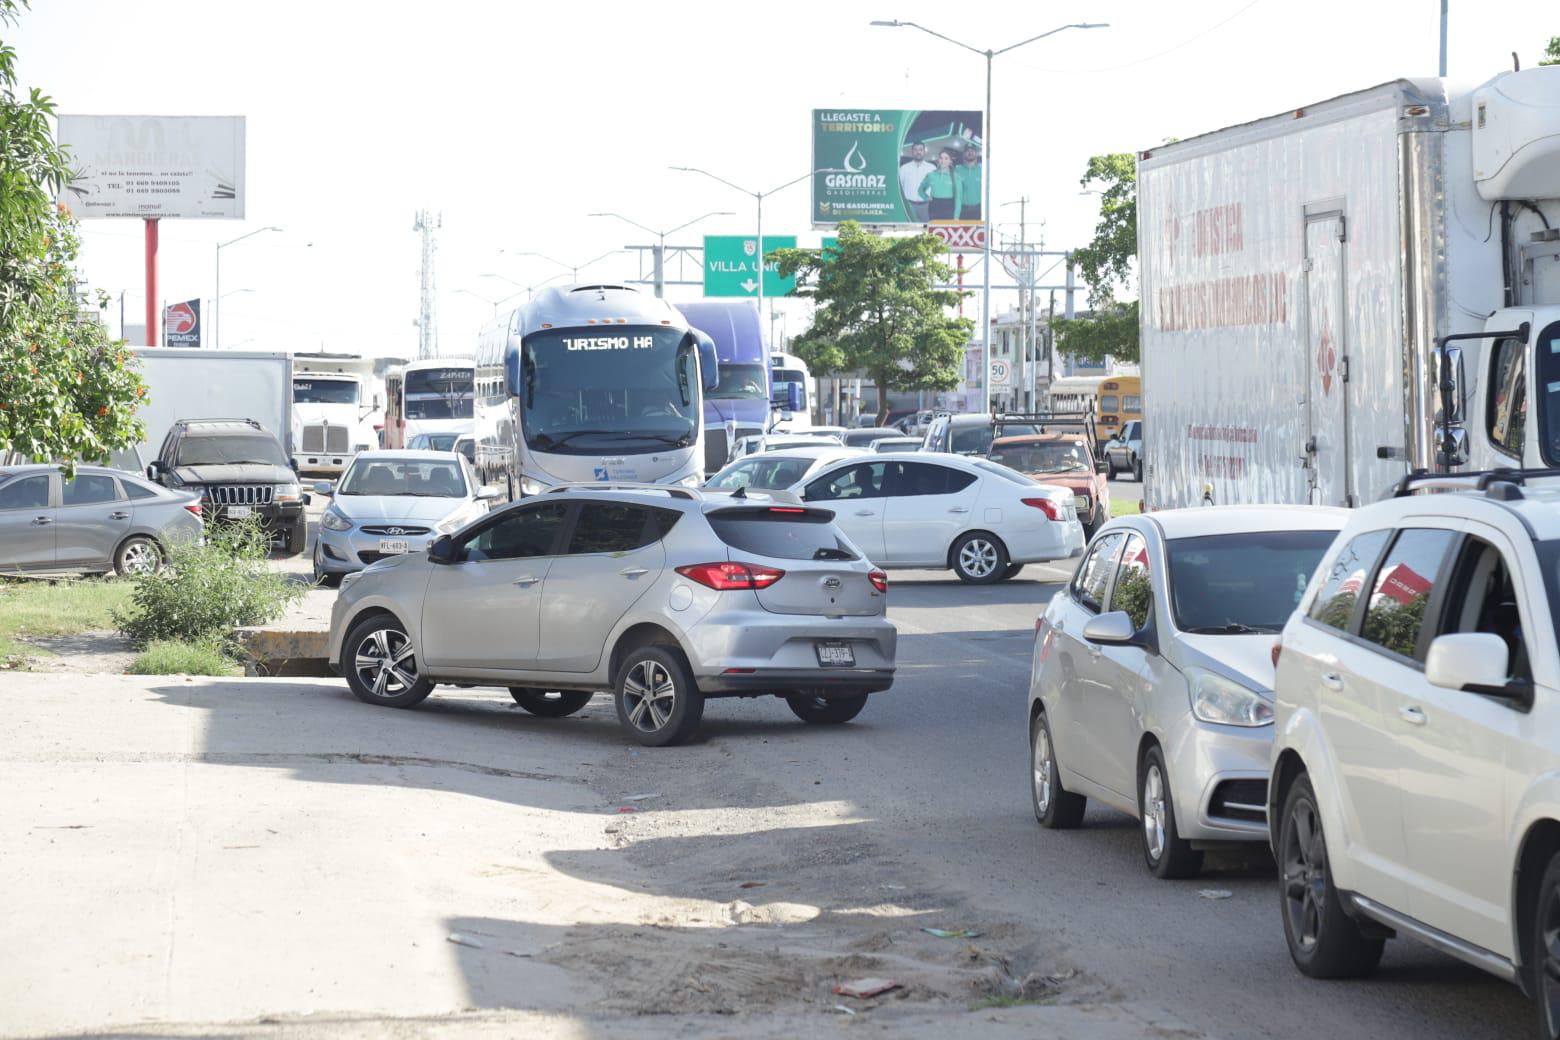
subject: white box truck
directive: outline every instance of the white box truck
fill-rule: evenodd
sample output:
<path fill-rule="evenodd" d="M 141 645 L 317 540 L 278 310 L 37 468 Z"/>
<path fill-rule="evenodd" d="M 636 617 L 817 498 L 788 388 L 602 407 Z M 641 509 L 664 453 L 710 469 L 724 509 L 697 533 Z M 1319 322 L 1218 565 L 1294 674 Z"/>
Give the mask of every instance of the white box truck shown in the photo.
<path fill-rule="evenodd" d="M 293 355 L 293 439 L 291 456 L 301 474 L 342 474 L 358 452 L 380 447 L 376 419 L 383 423 L 383 399 L 375 373 L 376 360 L 356 355 L 300 352 Z"/>
<path fill-rule="evenodd" d="M 1167 508 L 1207 502 L 1357 504 L 1376 499 L 1412 470 L 1560 467 L 1560 65 L 1505 73 L 1473 88 L 1435 79 L 1400 80 L 1140 153 L 1137 180 L 1146 507 Z"/>
<path fill-rule="evenodd" d="M 149 391 L 138 415 L 146 422 L 146 440 L 114 456 L 113 465 L 142 474 L 156 456 L 170 428 L 178 420 L 221 418 L 255 420 L 279 439 L 285 451 L 291 452 L 293 361 L 288 354 L 279 352 L 235 351 L 147 347 L 133 348 Z"/>

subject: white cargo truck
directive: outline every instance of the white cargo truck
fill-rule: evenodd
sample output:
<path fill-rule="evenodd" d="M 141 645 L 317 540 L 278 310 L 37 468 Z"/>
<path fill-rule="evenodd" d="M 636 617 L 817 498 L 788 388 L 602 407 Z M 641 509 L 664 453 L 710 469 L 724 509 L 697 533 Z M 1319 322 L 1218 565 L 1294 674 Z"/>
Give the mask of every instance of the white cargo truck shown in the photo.
<path fill-rule="evenodd" d="M 275 352 L 134 347 L 149 392 L 138 413 L 146 426 L 146 439 L 113 457 L 115 467 L 142 473 L 156 456 L 170 428 L 178 420 L 207 419 L 252 419 L 278 438 L 284 449 L 291 453 L 293 360 L 287 353 Z"/>
<path fill-rule="evenodd" d="M 1165 508 L 1208 502 L 1358 504 L 1376 499 L 1411 470 L 1560 466 L 1560 65 L 1505 73 L 1472 88 L 1436 79 L 1400 80 L 1140 153 L 1137 180 L 1146 507 Z"/>
<path fill-rule="evenodd" d="M 382 423 L 383 400 L 374 375 L 375 359 L 355 355 L 320 353 L 294 353 L 292 458 L 299 472 L 307 474 L 341 474 L 358 452 L 379 447 L 379 435 L 374 421 L 378 415 Z"/>

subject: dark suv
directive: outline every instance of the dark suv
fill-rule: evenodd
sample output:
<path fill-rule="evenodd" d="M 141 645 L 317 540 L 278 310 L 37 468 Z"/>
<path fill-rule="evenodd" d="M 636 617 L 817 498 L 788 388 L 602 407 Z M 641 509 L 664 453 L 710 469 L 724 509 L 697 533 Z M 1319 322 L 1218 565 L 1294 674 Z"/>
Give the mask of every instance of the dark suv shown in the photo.
<path fill-rule="evenodd" d="M 289 556 L 304 551 L 307 533 L 303 496 L 296 473 L 277 438 L 252 419 L 203 419 L 176 421 L 165 438 L 157 458 L 148 468 L 148 477 L 167 488 L 199 492 L 206 515 L 213 522 L 258 516 L 271 541 Z"/>

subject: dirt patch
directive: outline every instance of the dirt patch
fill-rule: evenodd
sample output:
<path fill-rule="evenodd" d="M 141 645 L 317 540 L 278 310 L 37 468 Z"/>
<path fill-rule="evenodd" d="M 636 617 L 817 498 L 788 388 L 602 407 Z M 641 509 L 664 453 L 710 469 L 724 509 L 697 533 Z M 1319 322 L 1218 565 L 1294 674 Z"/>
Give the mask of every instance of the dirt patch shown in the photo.
<path fill-rule="evenodd" d="M 70 635 L 26 637 L 17 641 L 38 647 L 48 653 L 23 655 L 16 667 L 26 671 L 85 674 L 124 674 L 137 654 L 130 641 L 118 633 L 110 631 L 92 631 Z"/>

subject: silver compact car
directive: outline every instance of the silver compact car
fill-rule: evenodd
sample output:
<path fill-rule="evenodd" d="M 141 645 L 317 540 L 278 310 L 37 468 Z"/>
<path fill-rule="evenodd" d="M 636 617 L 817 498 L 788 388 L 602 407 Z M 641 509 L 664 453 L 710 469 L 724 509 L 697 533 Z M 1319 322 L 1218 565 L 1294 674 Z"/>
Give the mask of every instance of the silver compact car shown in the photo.
<path fill-rule="evenodd" d="M 326 585 L 337 583 L 341 577 L 389 556 L 422 551 L 434 538 L 458 529 L 487 512 L 490 502 L 501 495 L 497 488 L 480 486 L 467 460 L 453 451 L 376 450 L 359 452 L 339 483 L 317 482 L 314 490 L 333 499 L 322 515 L 313 554 L 315 581 Z"/>
<path fill-rule="evenodd" d="M 1036 625 L 1029 699 L 1032 797 L 1036 818 L 1047 828 L 1071 828 L 1081 823 L 1088 797 L 1140 818 L 1144 862 L 1158 878 L 1185 877 L 1200 872 L 1204 848 L 1211 843 L 1267 840 L 1266 790 L 1272 738 L 1275 641 L 1349 512 L 1328 507 L 1230 507 L 1173 510 L 1111 520 L 1099 530 L 1070 585 L 1055 595 Z"/>
<path fill-rule="evenodd" d="M 167 546 L 179 539 L 198 540 L 203 533 L 202 506 L 198 494 L 167 490 L 127 472 L 90 466 L 77 467 L 75 479 L 67 479 L 57 465 L 33 464 L 0 468 L 0 573 L 73 572 L 114 572 L 124 577 L 158 571 L 167 558 Z"/>
<path fill-rule="evenodd" d="M 846 723 L 861 711 L 869 695 L 892 686 L 897 632 L 885 616 L 887 580 L 836 528 L 831 511 L 798 505 L 787 496 L 721 495 L 657 485 L 565 485 L 509 506 L 431 544 L 427 553 L 391 557 L 344 581 L 332 614 L 329 654 L 357 697 L 371 704 L 410 708 L 426 698 L 436 683 L 507 686 L 518 704 L 533 714 L 558 718 L 580 710 L 596 691 L 611 689 L 621 726 L 634 740 L 651 747 L 680 743 L 696 731 L 707 697 L 779 695 L 805 723 Z"/>

